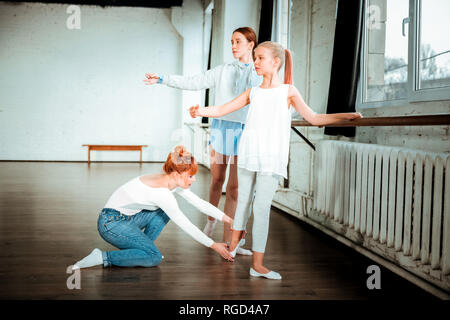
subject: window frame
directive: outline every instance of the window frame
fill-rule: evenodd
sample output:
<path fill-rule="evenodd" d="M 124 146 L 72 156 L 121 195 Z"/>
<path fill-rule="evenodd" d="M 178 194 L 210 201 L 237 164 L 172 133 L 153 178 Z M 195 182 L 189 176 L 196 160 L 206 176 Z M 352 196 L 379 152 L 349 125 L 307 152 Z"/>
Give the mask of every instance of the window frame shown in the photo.
<path fill-rule="evenodd" d="M 360 109 L 371 108 L 390 107 L 403 106 L 409 103 L 433 101 L 441 101 L 450 100 L 450 86 L 439 88 L 432 88 L 418 89 L 419 64 L 420 32 L 421 0 L 409 0 L 408 47 L 408 61 L 407 92 L 407 97 L 402 99 L 367 102 L 363 102 L 363 94 L 362 90 L 366 87 L 367 66 L 366 61 L 366 50 L 368 46 L 367 27 L 367 12 L 369 0 L 363 0 L 363 15 L 362 24 L 363 22 L 360 56 L 360 77 L 357 88 L 356 107 Z"/>

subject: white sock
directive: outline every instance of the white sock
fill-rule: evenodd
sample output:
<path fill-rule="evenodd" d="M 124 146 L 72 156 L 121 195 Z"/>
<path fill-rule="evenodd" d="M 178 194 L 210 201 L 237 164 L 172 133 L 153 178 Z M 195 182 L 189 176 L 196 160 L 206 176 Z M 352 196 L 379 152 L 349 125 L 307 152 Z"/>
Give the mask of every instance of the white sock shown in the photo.
<path fill-rule="evenodd" d="M 204 228 L 203 233 L 204 233 L 209 237 L 211 237 L 215 226 L 217 222 L 217 220 L 212 221 L 208 219 L 207 218 L 207 223 Z"/>
<path fill-rule="evenodd" d="M 82 268 L 86 268 L 94 266 L 103 264 L 103 262 L 102 251 L 96 248 L 90 253 L 90 254 L 81 260 L 75 263 L 75 264 L 72 269 Z"/>

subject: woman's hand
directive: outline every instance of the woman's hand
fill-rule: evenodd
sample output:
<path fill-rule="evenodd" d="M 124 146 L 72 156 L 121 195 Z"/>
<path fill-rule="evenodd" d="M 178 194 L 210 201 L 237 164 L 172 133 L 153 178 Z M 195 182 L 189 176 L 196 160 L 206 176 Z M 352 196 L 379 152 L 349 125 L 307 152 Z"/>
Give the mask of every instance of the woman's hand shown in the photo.
<path fill-rule="evenodd" d="M 211 248 L 219 254 L 225 259 L 228 261 L 234 261 L 234 259 L 230 252 L 228 251 L 228 247 L 226 243 L 216 243 L 215 241 L 211 247 Z"/>
<path fill-rule="evenodd" d="M 158 82 L 159 78 L 159 75 L 156 73 L 146 73 L 145 76 L 148 79 L 144 80 L 144 83 L 148 85 L 152 85 Z"/>
<path fill-rule="evenodd" d="M 192 118 L 197 118 L 195 117 L 200 116 L 199 110 L 199 106 L 198 104 L 195 106 L 190 107 L 189 111 Z"/>
<path fill-rule="evenodd" d="M 229 223 L 227 224 L 233 225 L 233 219 L 227 215 L 225 215 L 227 214 L 223 215 L 222 220 L 225 223 Z"/>

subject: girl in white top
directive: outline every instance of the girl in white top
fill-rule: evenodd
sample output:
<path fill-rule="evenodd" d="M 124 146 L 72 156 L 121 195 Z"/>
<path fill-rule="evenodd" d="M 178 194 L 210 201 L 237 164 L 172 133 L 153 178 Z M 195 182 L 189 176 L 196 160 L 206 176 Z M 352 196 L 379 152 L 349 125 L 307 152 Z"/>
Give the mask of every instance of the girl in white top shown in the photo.
<path fill-rule="evenodd" d="M 214 88 L 214 104 L 219 105 L 231 100 L 249 88 L 260 85 L 263 77 L 257 75 L 253 63 L 253 51 L 257 44 L 256 34 L 251 27 L 242 27 L 233 31 L 231 40 L 233 57 L 237 60 L 230 63 L 225 63 L 203 73 L 192 76 L 168 75 L 159 75 L 155 73 L 147 73 L 144 82 L 150 85 L 157 83 L 180 89 L 191 90 L 201 90 L 209 88 Z M 210 134 L 210 167 L 212 177 L 210 187 L 209 202 L 215 206 L 218 206 L 222 193 L 228 163 L 230 163 L 229 175 L 227 184 L 224 211 L 229 217 L 234 218 L 237 202 L 238 190 L 237 167 L 237 156 L 240 139 L 249 107 L 244 107 L 237 111 L 212 120 Z M 208 221 L 204 229 L 205 234 L 211 237 L 215 224 L 214 218 L 208 216 Z M 224 223 L 223 242 L 229 242 L 231 238 L 230 226 Z M 251 255 L 251 251 L 239 248 L 237 253 Z"/>
<path fill-rule="evenodd" d="M 255 51 L 255 68 L 258 75 L 263 75 L 263 82 L 261 86 L 249 89 L 233 100 L 220 106 L 211 106 L 206 108 L 190 107 L 191 116 L 219 117 L 237 110 L 250 103 L 246 124 L 241 140 L 238 155 L 238 170 L 239 188 L 238 203 L 233 228 L 230 250 L 234 256 L 236 249 L 244 240 L 246 224 L 253 208 L 254 217 L 252 233 L 253 262 L 250 271 L 250 275 L 258 277 L 264 277 L 272 279 L 281 279 L 281 275 L 264 267 L 263 261 L 269 226 L 269 218 L 271 202 L 276 191 L 280 175 L 287 178 L 287 165 L 288 161 L 291 121 L 290 105 L 306 120 L 316 126 L 322 126 L 338 122 L 344 119 L 353 119 L 362 117 L 360 113 L 317 114 L 305 103 L 297 89 L 292 85 L 292 59 L 289 51 L 284 49 L 281 45 L 269 41 L 260 44 Z M 278 72 L 286 60 L 284 85 L 280 82 Z"/>
<path fill-rule="evenodd" d="M 208 202 L 203 200 L 188 189 L 194 181 L 198 166 L 193 156 L 181 146 L 177 146 L 174 151 L 170 153 L 163 167 L 164 174 L 145 175 L 137 177 L 124 184 L 113 193 L 107 202 L 98 219 L 98 231 L 104 240 L 122 250 L 110 251 L 102 251 L 96 248 L 86 257 L 75 264 L 73 268 L 84 268 L 102 264 L 106 267 L 112 265 L 126 267 L 142 266 L 147 267 L 157 266 L 161 261 L 163 257 L 154 243 L 155 240 L 169 220 L 173 221 L 184 231 L 197 241 L 204 245 L 213 249 L 224 258 L 232 261 L 234 257 L 228 252 L 226 243 L 216 243 L 191 223 L 179 208 L 173 192 L 180 195 L 193 205 L 206 214 L 231 225 L 233 220 Z"/>

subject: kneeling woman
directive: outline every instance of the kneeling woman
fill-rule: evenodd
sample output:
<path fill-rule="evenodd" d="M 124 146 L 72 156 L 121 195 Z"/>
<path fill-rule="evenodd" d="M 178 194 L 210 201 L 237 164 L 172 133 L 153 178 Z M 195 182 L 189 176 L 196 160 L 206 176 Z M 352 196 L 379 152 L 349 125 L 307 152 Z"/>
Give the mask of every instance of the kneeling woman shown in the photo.
<path fill-rule="evenodd" d="M 154 242 L 168 221 L 172 220 L 183 230 L 200 243 L 213 249 L 225 259 L 232 261 L 234 259 L 229 252 L 225 243 L 216 243 L 191 223 L 179 208 L 173 192 L 177 193 L 204 213 L 214 218 L 232 225 L 233 220 L 208 202 L 203 200 L 189 190 L 190 185 L 194 182 L 198 167 L 194 157 L 181 146 L 177 146 L 174 151 L 170 153 L 163 167 L 164 173 L 159 174 L 139 176 L 124 184 L 113 193 L 98 218 L 98 231 L 103 239 L 121 250 L 111 251 L 102 251 L 96 248 L 86 257 L 75 264 L 73 268 L 84 268 L 98 265 L 128 267 L 151 267 L 160 264 L 163 257 Z"/>

